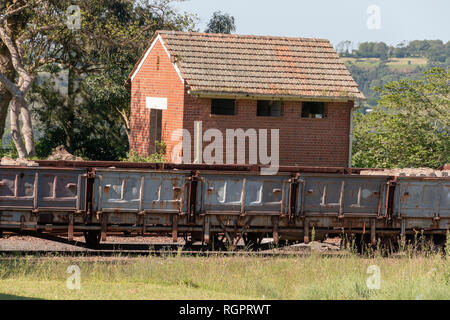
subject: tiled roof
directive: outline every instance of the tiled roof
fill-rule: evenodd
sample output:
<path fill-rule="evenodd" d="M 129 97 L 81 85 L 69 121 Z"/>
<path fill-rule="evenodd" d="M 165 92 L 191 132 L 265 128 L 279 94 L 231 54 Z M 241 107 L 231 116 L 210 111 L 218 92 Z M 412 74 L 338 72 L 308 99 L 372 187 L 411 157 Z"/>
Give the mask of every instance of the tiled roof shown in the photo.
<path fill-rule="evenodd" d="M 158 31 L 171 56 L 173 56 L 184 80 L 193 94 L 240 94 L 256 96 L 307 97 L 325 97 L 359 99 L 364 98 L 352 76 L 328 40 L 311 38 L 296 38 L 265 36 L 218 34 L 188 32 Z"/>

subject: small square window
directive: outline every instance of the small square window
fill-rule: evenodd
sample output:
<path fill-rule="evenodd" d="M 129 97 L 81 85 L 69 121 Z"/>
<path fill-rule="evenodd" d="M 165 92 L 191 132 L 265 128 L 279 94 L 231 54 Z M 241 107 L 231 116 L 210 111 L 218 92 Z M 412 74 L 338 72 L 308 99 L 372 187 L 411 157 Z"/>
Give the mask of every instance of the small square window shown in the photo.
<path fill-rule="evenodd" d="M 300 115 L 304 118 L 324 118 L 326 117 L 325 108 L 325 103 L 323 102 L 316 102 L 308 101 L 306 102 L 302 102 L 302 115 Z"/>
<path fill-rule="evenodd" d="M 281 115 L 281 111 L 282 103 L 281 101 L 267 100 L 258 100 L 257 103 L 257 116 L 265 116 L 280 117 Z"/>
<path fill-rule="evenodd" d="M 218 115 L 235 115 L 235 100 L 233 99 L 212 99 L 211 102 L 211 114 Z"/>

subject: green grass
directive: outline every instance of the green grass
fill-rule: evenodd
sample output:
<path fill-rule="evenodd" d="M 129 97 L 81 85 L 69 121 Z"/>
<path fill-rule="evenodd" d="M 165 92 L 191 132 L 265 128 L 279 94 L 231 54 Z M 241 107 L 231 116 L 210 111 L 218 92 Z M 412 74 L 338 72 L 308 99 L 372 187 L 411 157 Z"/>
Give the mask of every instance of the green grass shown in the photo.
<path fill-rule="evenodd" d="M 51 258 L 0 258 L 0 299 L 40 298 L 46 299 L 300 299 L 450 299 L 450 259 L 443 258 L 441 254 L 434 254 L 426 256 L 413 255 L 400 258 L 364 258 L 354 255 L 339 257 L 326 257 L 314 254 L 304 257 L 280 257 L 274 258 L 248 257 L 182 257 L 112 258 L 104 259 L 55 257 Z M 70 290 L 66 287 L 67 267 L 74 264 L 81 268 L 81 290 Z M 367 289 L 366 282 L 368 277 L 367 268 L 371 265 L 378 265 L 381 271 L 381 288 L 377 290 Z"/>
<path fill-rule="evenodd" d="M 427 58 L 413 58 L 409 57 L 407 58 L 393 58 L 389 59 L 386 63 L 389 68 L 393 71 L 404 72 L 411 72 L 419 66 L 426 66 L 427 62 Z M 361 68 L 368 69 L 372 69 L 378 66 L 381 62 L 381 60 L 377 58 L 351 58 L 345 57 L 341 59 L 347 63 L 352 63 Z"/>
<path fill-rule="evenodd" d="M 340 58 L 345 62 L 347 62 L 352 63 L 361 68 L 367 69 L 371 69 L 377 67 L 380 63 L 380 59 L 376 58 Z"/>

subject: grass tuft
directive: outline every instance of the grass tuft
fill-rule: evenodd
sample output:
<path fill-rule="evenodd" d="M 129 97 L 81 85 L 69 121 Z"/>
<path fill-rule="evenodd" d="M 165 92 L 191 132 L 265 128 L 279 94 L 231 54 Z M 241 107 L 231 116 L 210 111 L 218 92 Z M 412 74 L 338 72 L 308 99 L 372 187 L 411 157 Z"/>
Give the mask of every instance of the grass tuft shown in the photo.
<path fill-rule="evenodd" d="M 343 256 L 322 256 L 315 254 L 299 257 L 283 257 L 231 256 L 183 257 L 176 253 L 162 257 L 149 256 L 137 258 L 123 257 L 101 258 L 83 257 L 79 258 L 59 257 L 0 257 L 0 299 L 38 298 L 47 299 L 262 299 L 370 299 L 447 299 L 450 295 L 450 259 L 446 259 L 442 253 L 411 251 L 407 254 L 387 257 L 376 254 L 360 256 L 350 252 Z M 69 276 L 66 269 L 71 265 L 78 265 L 81 271 L 81 290 L 69 290 L 66 286 L 66 281 Z M 369 266 L 379 266 L 381 283 L 379 290 L 371 289 L 367 286 L 368 278 L 372 276 Z"/>

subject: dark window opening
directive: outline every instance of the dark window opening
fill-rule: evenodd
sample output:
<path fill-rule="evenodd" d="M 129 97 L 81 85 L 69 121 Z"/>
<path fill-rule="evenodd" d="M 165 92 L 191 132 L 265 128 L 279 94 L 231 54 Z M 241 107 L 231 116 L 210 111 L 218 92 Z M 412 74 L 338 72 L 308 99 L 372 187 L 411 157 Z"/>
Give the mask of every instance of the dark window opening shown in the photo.
<path fill-rule="evenodd" d="M 326 117 L 325 108 L 325 103 L 323 102 L 313 102 L 310 101 L 306 102 L 302 102 L 302 117 L 305 118 L 324 118 Z"/>
<path fill-rule="evenodd" d="M 235 115 L 235 100 L 233 99 L 212 99 L 211 104 L 211 114 L 218 115 Z"/>
<path fill-rule="evenodd" d="M 150 154 L 158 152 L 158 150 L 157 141 L 161 141 L 162 133 L 162 110 L 154 109 L 150 109 L 150 127 L 149 125 L 150 133 Z"/>
<path fill-rule="evenodd" d="M 265 100 L 258 100 L 257 103 L 257 116 L 265 116 L 280 117 L 281 115 L 281 111 L 282 103 L 281 101 Z"/>

